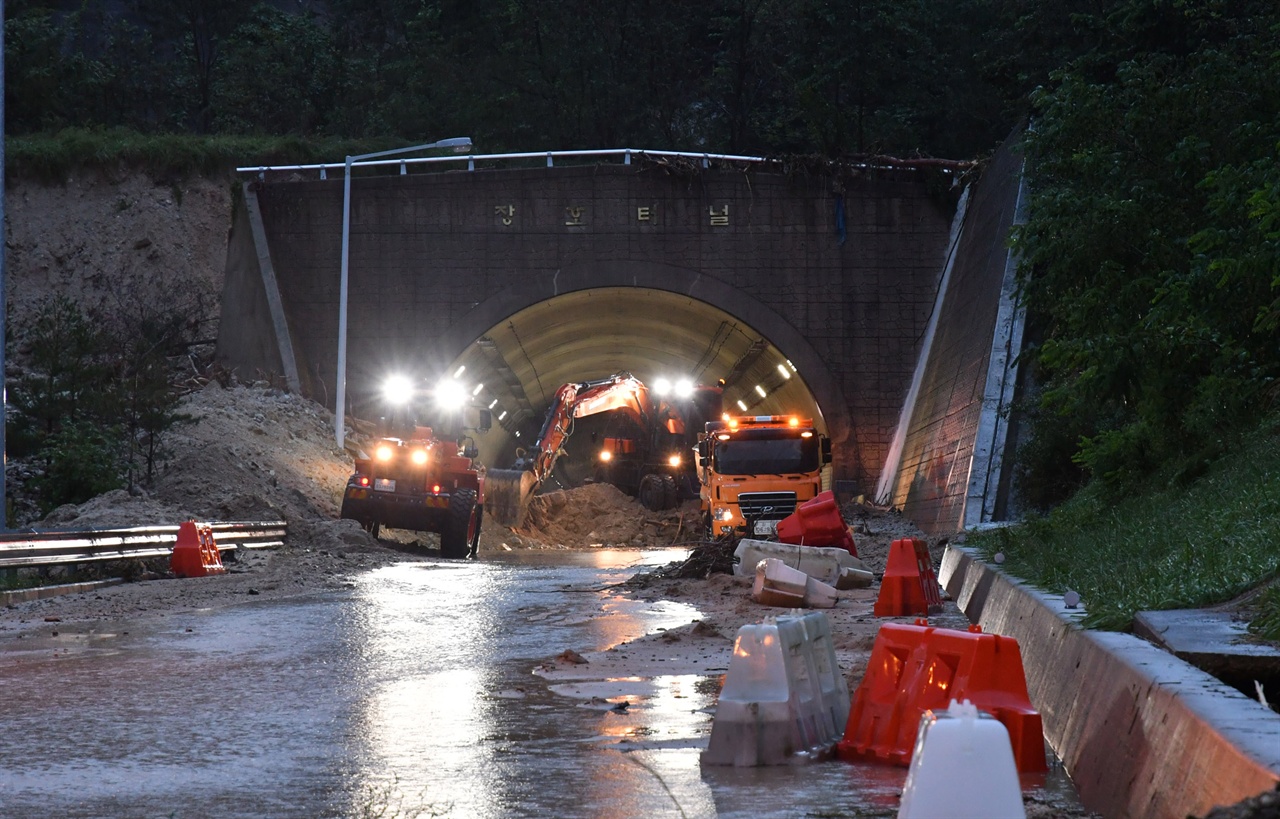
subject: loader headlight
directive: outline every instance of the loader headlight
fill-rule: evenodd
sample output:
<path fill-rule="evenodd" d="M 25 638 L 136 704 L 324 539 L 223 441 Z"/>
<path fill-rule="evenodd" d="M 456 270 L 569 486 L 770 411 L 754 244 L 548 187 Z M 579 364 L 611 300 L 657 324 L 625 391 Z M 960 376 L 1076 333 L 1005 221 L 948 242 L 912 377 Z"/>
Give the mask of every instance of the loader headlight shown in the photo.
<path fill-rule="evenodd" d="M 391 460 L 394 454 L 394 448 L 389 444 L 378 444 L 375 452 L 375 456 L 377 460 L 385 462 Z"/>
<path fill-rule="evenodd" d="M 674 388 L 676 396 L 680 398 L 687 398 L 691 397 L 694 391 L 694 385 L 692 381 L 688 379 L 680 379 L 675 383 Z"/>

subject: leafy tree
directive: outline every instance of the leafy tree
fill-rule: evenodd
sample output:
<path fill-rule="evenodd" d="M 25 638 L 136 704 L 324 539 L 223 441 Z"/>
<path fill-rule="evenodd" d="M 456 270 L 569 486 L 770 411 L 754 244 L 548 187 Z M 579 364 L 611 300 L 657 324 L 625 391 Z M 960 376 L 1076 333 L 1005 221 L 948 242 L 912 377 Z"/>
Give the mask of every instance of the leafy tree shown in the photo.
<path fill-rule="evenodd" d="M 62 295 L 44 301 L 35 312 L 27 337 L 25 353 L 31 367 L 12 383 L 10 399 L 14 410 L 10 446 L 15 455 L 23 455 L 37 449 L 46 437 L 56 434 L 63 425 L 94 417 L 102 407 L 103 397 L 100 387 L 107 371 L 103 353 L 107 344 L 98 326 L 88 319 L 76 304 Z"/>
<path fill-rule="evenodd" d="M 222 70 L 213 82 L 215 130 L 236 133 L 310 134 L 325 131 L 335 102 L 337 77 L 337 58 L 330 35 L 309 15 L 284 13 L 266 5 L 257 5 L 243 23 L 228 36 L 223 52 Z"/>
<path fill-rule="evenodd" d="M 163 42 L 176 44 L 178 53 L 190 78 L 195 99 L 191 107 L 193 127 L 197 133 L 210 133 L 215 117 L 213 106 L 213 91 L 222 43 L 245 19 L 254 0 L 132 0 L 134 11 Z"/>
<path fill-rule="evenodd" d="M 85 420 L 65 425 L 47 439 L 42 450 L 42 458 L 45 464 L 44 473 L 35 481 L 41 496 L 40 506 L 46 513 L 65 503 L 82 503 L 106 492 L 125 487 L 118 430 L 101 427 Z"/>
<path fill-rule="evenodd" d="M 1070 417 L 1082 431 L 1076 458 L 1094 476 L 1122 484 L 1167 461 L 1195 461 L 1222 445 L 1224 430 L 1253 416 L 1260 394 L 1280 372 L 1274 328 L 1266 322 L 1278 285 L 1264 265 L 1275 259 L 1267 247 L 1269 202 L 1275 202 L 1272 155 L 1280 138 L 1280 97 L 1272 81 L 1278 67 L 1274 43 L 1280 14 L 1268 3 L 1149 3 L 1133 0 L 1114 9 L 1107 19 L 1108 38 L 1097 51 L 1080 57 L 1034 97 L 1039 112 L 1027 146 L 1031 158 L 1033 219 L 1020 234 L 1029 303 L 1047 332 L 1035 355 L 1048 381 L 1041 406 L 1059 417 Z"/>

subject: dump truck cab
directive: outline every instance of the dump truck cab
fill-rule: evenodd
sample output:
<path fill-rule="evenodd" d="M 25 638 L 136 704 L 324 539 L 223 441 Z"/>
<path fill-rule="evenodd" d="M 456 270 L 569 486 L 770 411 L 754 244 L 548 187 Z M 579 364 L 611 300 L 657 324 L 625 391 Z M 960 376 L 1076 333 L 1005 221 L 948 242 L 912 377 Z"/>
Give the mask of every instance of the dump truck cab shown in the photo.
<path fill-rule="evenodd" d="M 823 467 L 831 462 L 830 440 L 815 429 L 812 420 L 791 416 L 772 415 L 768 416 L 725 416 L 719 421 L 707 422 L 698 444 L 698 467 L 703 524 L 708 536 L 713 539 L 728 533 L 741 532 L 752 535 L 760 521 L 777 521 L 793 513 L 797 505 L 811 499 L 821 492 Z"/>

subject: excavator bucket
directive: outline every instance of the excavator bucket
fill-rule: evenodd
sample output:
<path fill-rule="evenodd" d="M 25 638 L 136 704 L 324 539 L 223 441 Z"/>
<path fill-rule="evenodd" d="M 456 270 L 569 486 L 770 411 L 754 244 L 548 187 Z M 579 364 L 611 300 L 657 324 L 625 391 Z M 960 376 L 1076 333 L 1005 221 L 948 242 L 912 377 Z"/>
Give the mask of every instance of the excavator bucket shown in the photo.
<path fill-rule="evenodd" d="M 523 525 L 528 506 L 536 488 L 536 478 L 532 472 L 525 470 L 504 470 L 492 469 L 487 472 L 485 482 L 485 513 L 502 525 L 517 529 Z"/>

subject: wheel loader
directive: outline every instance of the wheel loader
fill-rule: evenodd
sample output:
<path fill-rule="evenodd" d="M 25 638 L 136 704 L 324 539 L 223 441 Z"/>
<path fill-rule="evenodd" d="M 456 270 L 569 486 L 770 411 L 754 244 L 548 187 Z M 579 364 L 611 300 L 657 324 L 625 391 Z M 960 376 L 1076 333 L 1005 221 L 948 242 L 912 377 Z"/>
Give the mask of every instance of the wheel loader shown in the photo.
<path fill-rule="evenodd" d="M 400 393 L 404 388 L 399 378 L 387 386 L 388 401 L 397 405 L 380 423 L 380 434 L 363 456 L 355 458 L 355 470 L 346 483 L 339 517 L 356 520 L 376 538 L 383 527 L 439 533 L 441 557 L 456 559 L 476 556 L 485 506 L 485 479 L 474 463 L 477 452 L 474 442 L 464 434 L 441 437 L 431 427 L 416 425 L 411 412 L 398 405 L 409 403 Z M 488 410 L 469 412 L 476 420 L 473 428 L 481 431 L 489 429 Z"/>

